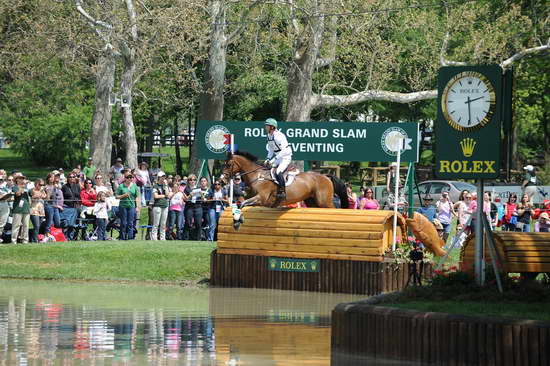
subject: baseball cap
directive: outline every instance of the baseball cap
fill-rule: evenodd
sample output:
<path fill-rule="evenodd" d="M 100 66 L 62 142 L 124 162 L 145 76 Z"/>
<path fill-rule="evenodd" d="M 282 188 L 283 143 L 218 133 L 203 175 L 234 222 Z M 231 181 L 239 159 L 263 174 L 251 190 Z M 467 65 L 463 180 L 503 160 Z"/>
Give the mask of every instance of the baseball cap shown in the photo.
<path fill-rule="evenodd" d="M 539 217 L 547 220 L 550 220 L 550 215 L 546 212 L 542 212 L 544 213 L 541 213 Z"/>
<path fill-rule="evenodd" d="M 117 158 L 116 161 L 117 162 L 122 162 L 122 159 L 121 158 Z"/>
<path fill-rule="evenodd" d="M 163 171 L 159 171 L 157 174 L 158 177 L 162 177 L 167 175 L 163 172 Z"/>
<path fill-rule="evenodd" d="M 534 167 L 531 165 L 526 165 L 526 166 L 522 168 L 525 170 L 531 171 L 534 170 Z"/>

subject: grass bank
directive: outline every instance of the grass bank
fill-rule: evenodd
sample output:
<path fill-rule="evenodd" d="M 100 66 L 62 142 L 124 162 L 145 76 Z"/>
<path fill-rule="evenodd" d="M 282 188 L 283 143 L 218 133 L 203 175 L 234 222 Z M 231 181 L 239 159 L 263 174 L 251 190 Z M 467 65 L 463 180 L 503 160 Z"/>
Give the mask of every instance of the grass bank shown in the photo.
<path fill-rule="evenodd" d="M 155 242 L 137 241 L 75 242 L 18 245 L 0 245 L 0 278 L 54 279 L 59 280 L 126 281 L 149 281 L 169 283 L 185 282 L 193 283 L 209 277 L 210 253 L 216 246 L 210 242 L 176 241 Z"/>
<path fill-rule="evenodd" d="M 428 312 L 438 312 L 476 316 L 489 316 L 506 317 L 550 321 L 550 304 L 541 302 L 529 303 L 509 301 L 496 302 L 488 301 L 444 301 L 409 301 L 401 303 L 389 303 L 383 305 L 399 308 L 416 310 Z"/>

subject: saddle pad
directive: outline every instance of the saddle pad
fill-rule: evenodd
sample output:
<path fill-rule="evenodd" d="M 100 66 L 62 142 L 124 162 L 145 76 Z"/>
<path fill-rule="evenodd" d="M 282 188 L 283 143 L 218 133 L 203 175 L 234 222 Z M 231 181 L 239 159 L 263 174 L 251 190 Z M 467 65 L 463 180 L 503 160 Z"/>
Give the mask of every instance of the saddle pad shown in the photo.
<path fill-rule="evenodd" d="M 295 178 L 300 172 L 297 168 L 293 168 L 292 170 L 287 169 L 283 174 L 283 175 L 285 179 L 285 187 L 289 186 L 294 182 Z M 275 176 L 275 169 L 271 169 L 270 172 L 271 172 L 271 176 L 274 182 L 278 185 L 278 183 Z"/>

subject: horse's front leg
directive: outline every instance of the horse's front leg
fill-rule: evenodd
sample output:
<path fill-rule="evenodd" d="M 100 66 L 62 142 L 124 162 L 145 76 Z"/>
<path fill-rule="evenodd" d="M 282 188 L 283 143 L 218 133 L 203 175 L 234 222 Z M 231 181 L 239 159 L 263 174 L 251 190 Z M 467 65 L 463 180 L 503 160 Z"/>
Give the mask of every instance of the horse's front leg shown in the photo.
<path fill-rule="evenodd" d="M 246 200 L 240 206 L 241 209 L 245 207 L 246 206 L 253 206 L 258 204 L 261 200 L 261 198 L 259 194 L 256 195 Z"/>

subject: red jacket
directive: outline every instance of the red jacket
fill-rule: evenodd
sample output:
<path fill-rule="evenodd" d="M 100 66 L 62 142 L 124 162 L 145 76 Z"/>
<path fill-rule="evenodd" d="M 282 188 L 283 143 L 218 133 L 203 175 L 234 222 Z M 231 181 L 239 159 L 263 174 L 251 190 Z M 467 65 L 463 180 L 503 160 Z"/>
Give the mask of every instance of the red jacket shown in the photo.
<path fill-rule="evenodd" d="M 82 190 L 80 193 L 81 201 L 82 205 L 88 207 L 93 207 L 96 201 L 97 195 L 97 193 L 93 190 L 89 192 L 85 191 L 87 190 Z"/>

